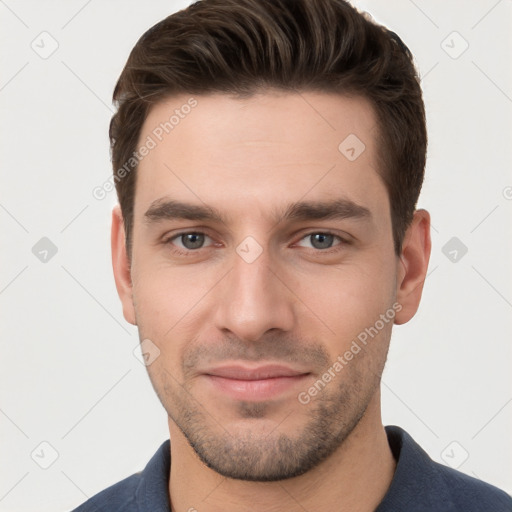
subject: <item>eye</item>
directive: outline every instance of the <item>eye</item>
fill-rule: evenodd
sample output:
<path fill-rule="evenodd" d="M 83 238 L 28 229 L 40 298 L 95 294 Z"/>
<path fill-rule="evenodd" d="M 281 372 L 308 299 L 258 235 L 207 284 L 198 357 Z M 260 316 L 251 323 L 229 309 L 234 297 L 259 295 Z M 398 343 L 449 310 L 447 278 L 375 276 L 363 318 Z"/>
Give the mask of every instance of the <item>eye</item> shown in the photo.
<path fill-rule="evenodd" d="M 336 235 L 326 232 L 314 232 L 316 233 L 311 233 L 305 236 L 298 245 L 308 247 L 308 245 L 304 245 L 304 242 L 312 244 L 309 247 L 320 250 L 325 250 L 341 244 L 344 240 L 340 237 Z"/>
<path fill-rule="evenodd" d="M 199 232 L 186 232 L 174 236 L 168 240 L 168 243 L 171 243 L 176 246 L 180 249 L 184 249 L 188 251 L 196 250 L 203 248 L 206 240 L 211 240 L 211 238 L 203 233 Z"/>

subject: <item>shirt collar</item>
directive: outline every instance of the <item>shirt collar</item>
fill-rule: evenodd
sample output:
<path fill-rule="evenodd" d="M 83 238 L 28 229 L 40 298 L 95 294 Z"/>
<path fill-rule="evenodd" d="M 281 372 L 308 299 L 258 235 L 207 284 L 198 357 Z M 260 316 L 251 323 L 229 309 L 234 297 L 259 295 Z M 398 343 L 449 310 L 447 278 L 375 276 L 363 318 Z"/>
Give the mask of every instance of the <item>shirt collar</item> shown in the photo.
<path fill-rule="evenodd" d="M 170 441 L 168 438 L 160 447 L 148 463 L 142 473 L 140 482 L 136 490 L 136 502 L 140 511 L 164 512 L 170 512 L 169 487 L 168 489 L 170 470 Z"/>
<path fill-rule="evenodd" d="M 428 455 L 413 439 L 406 431 L 397 426 L 386 426 L 385 428 L 391 450 L 397 463 L 394 475 L 389 489 L 375 512 L 390 512 L 398 510 L 407 510 L 411 512 L 418 510 L 435 510 L 442 502 L 445 511 L 454 510 L 450 492 L 434 463 Z M 434 488 L 436 493 L 431 493 Z"/>

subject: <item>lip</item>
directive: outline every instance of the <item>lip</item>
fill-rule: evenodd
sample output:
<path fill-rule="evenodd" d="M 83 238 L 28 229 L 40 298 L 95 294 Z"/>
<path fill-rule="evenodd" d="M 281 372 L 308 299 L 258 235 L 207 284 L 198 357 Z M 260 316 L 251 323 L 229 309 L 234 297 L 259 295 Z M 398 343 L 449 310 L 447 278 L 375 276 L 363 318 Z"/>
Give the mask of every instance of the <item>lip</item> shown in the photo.
<path fill-rule="evenodd" d="M 205 371 L 204 374 L 230 379 L 251 381 L 256 380 L 284 377 L 295 377 L 299 375 L 303 375 L 307 372 L 301 372 L 285 366 L 273 364 L 274 365 L 266 365 L 252 368 L 240 365 L 234 365 L 224 366 Z"/>
<path fill-rule="evenodd" d="M 311 373 L 298 371 L 282 365 L 266 365 L 252 368 L 238 365 L 230 365 L 215 368 L 205 371 L 203 375 L 214 389 L 237 400 L 259 401 L 267 400 L 282 394 L 301 383 Z"/>

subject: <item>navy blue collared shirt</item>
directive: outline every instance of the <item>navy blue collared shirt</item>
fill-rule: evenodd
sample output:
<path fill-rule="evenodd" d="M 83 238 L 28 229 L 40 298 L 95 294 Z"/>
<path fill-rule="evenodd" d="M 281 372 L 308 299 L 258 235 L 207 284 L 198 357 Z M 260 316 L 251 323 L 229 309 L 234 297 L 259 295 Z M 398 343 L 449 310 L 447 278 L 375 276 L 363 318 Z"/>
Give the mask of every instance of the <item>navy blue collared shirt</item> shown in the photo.
<path fill-rule="evenodd" d="M 396 426 L 387 426 L 386 431 L 390 447 L 397 462 L 395 473 L 387 493 L 375 512 L 512 512 L 512 498 L 505 492 L 493 486 L 435 462 L 428 455 L 412 438 L 407 432 Z M 104 490 L 77 508 L 72 512 L 170 512 L 168 485 L 170 472 L 170 440 L 163 443 L 142 472 L 137 473 Z"/>

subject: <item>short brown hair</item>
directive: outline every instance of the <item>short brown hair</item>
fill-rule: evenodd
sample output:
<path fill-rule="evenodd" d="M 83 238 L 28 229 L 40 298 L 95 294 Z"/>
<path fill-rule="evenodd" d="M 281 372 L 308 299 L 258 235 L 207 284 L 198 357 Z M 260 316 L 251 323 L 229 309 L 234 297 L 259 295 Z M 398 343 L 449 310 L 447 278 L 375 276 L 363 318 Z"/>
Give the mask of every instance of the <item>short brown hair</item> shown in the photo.
<path fill-rule="evenodd" d="M 419 80 L 410 51 L 396 34 L 377 24 L 343 0 L 201 0 L 162 20 L 144 33 L 133 49 L 116 85 L 113 96 L 117 111 L 111 120 L 109 133 L 116 188 L 123 216 L 128 248 L 130 252 L 137 163 L 133 158 L 142 126 L 152 105 L 173 94 L 203 94 L 221 92 L 240 97 L 247 97 L 270 88 L 293 92 L 310 91 L 356 95 L 368 99 L 375 110 L 379 127 L 379 171 L 389 195 L 395 252 L 400 255 L 404 234 L 412 219 L 423 181 L 427 142 L 425 112 Z M 125 171 L 120 180 L 118 172 L 122 167 Z"/>

